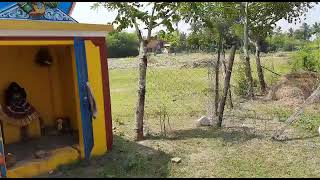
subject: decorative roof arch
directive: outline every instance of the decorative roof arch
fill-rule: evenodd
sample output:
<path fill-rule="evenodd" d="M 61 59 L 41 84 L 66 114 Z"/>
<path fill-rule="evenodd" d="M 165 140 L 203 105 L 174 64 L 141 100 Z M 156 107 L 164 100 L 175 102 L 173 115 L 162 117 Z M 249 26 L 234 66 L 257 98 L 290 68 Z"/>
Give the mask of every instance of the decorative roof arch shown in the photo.
<path fill-rule="evenodd" d="M 47 21 L 66 22 L 77 23 L 77 21 L 73 19 L 70 15 L 72 12 L 75 5 L 75 2 L 0 2 L 0 21 L 1 19 L 20 20 L 30 20 L 43 21 Z"/>

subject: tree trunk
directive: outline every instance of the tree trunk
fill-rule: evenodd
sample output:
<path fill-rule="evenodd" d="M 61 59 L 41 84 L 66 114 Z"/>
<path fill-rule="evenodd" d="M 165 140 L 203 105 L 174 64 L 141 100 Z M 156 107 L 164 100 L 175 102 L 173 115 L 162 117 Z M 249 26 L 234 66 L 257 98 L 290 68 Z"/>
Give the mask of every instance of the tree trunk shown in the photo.
<path fill-rule="evenodd" d="M 147 44 L 143 41 L 141 41 L 140 44 L 140 50 L 139 55 L 140 59 L 139 70 L 139 79 L 138 86 L 139 84 L 138 91 L 138 98 L 136 110 L 136 140 L 138 141 L 143 140 L 144 135 L 143 134 L 143 123 L 145 98 L 146 86 L 146 81 L 147 61 Z"/>
<path fill-rule="evenodd" d="M 215 65 L 215 114 L 217 117 L 218 113 L 219 97 L 219 73 L 220 61 L 221 49 L 222 39 L 220 35 L 219 39 L 218 50 L 218 56 L 217 61 Z"/>
<path fill-rule="evenodd" d="M 226 100 L 228 95 L 230 84 L 231 75 L 233 66 L 236 49 L 236 45 L 234 44 L 231 49 L 228 66 L 226 74 L 224 81 L 224 89 L 222 98 L 220 102 L 219 110 L 218 121 L 218 127 L 220 127 L 222 126 L 223 116 L 225 105 Z"/>
<path fill-rule="evenodd" d="M 226 61 L 224 47 L 222 43 L 222 47 L 223 61 L 222 61 L 223 63 L 225 76 L 226 76 L 227 70 Z M 231 88 L 229 88 L 228 94 L 228 98 L 227 98 L 229 103 L 228 103 L 231 109 L 233 109 L 234 105 L 233 107 L 232 96 Z"/>
<path fill-rule="evenodd" d="M 261 66 L 260 57 L 260 46 L 258 41 L 256 41 L 255 44 L 256 48 L 256 52 L 255 54 L 256 58 L 256 62 L 257 70 L 258 75 L 261 88 L 262 95 L 263 93 L 264 95 L 267 91 L 266 88 L 267 88 L 264 78 L 263 70 Z"/>
<path fill-rule="evenodd" d="M 248 15 L 247 17 L 248 9 L 248 2 L 245 2 L 244 7 L 244 43 L 243 41 L 244 45 L 243 48 L 245 59 L 246 74 L 249 85 L 249 97 L 253 98 L 254 97 L 253 80 L 250 64 L 250 58 L 248 48 L 248 43 L 249 39 L 248 34 Z"/>

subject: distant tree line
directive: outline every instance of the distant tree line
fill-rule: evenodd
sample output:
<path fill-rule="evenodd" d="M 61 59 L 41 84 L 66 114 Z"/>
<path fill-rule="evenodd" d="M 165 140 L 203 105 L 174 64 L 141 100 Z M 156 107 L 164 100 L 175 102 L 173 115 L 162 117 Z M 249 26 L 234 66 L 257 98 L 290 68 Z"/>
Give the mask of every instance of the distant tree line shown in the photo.
<path fill-rule="evenodd" d="M 137 35 L 134 33 L 120 32 L 116 32 L 116 31 L 108 34 L 106 38 L 107 40 L 107 47 L 108 45 L 107 52 L 108 50 L 107 54 L 109 58 L 118 58 L 134 56 L 138 56 L 139 52 L 138 50 L 139 46 L 139 41 Z"/>
<path fill-rule="evenodd" d="M 172 49 L 176 52 L 213 52 L 217 51 L 217 41 L 213 38 L 211 33 L 207 29 L 200 26 L 196 24 L 191 24 L 191 32 L 187 35 L 186 33 L 177 31 L 167 32 L 160 30 L 157 34 L 158 39 L 171 44 Z M 309 42 L 312 35 L 315 35 L 317 41 L 320 37 L 320 24 L 316 23 L 311 26 L 304 22 L 301 27 L 295 30 L 291 28 L 286 32 L 281 31 L 280 27 L 276 28 L 266 39 L 260 42 L 261 52 L 268 53 L 268 52 L 287 51 L 295 51 L 301 49 L 303 45 L 307 42 Z M 134 56 L 138 56 L 139 52 L 139 41 L 136 33 L 120 32 L 112 32 L 107 35 L 108 53 L 109 58 L 117 58 Z M 252 43 L 249 46 L 249 50 L 253 52 L 256 49 Z"/>

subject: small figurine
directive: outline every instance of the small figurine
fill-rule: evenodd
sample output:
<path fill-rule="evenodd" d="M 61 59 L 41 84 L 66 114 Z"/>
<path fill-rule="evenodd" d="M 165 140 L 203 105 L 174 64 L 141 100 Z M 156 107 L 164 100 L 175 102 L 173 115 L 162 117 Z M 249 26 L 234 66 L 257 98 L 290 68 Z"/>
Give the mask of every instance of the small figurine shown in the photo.
<path fill-rule="evenodd" d="M 47 157 L 50 156 L 50 153 L 46 151 L 42 150 L 38 150 L 40 151 L 33 152 L 35 153 L 33 154 L 36 159 L 42 159 Z"/>
<path fill-rule="evenodd" d="M 52 56 L 51 56 L 48 48 L 44 47 L 41 47 L 36 56 L 36 63 L 37 63 L 41 66 L 47 66 L 51 65 L 53 60 L 52 61 Z"/>
<path fill-rule="evenodd" d="M 59 135 L 71 134 L 71 136 L 73 132 L 72 131 L 70 120 L 69 118 L 57 118 L 56 123 L 57 121 L 57 125 L 56 127 Z"/>
<path fill-rule="evenodd" d="M 16 159 L 15 155 L 14 155 L 10 153 L 9 153 L 5 156 L 6 166 L 8 168 L 13 167 L 16 163 Z"/>

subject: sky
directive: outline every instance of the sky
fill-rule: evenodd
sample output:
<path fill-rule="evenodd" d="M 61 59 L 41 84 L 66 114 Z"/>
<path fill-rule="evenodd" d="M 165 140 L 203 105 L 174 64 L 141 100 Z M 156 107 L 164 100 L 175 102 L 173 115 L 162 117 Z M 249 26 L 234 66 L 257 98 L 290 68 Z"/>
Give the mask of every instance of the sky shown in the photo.
<path fill-rule="evenodd" d="M 104 8 L 100 8 L 97 10 L 93 10 L 89 7 L 95 2 L 77 2 L 71 16 L 80 23 L 97 24 L 106 24 L 113 21 L 116 16 L 116 12 L 110 12 Z M 277 23 L 278 27 L 279 25 L 283 31 L 288 31 L 289 28 L 297 29 L 305 22 L 310 25 L 316 22 L 320 22 L 320 4 L 318 4 L 308 11 L 306 15 L 306 20 L 302 19 L 301 23 L 294 24 L 290 24 L 286 21 L 285 20 L 281 20 Z M 178 29 L 181 31 L 188 33 L 190 32 L 189 27 L 190 29 L 190 25 L 183 22 L 178 23 Z M 160 27 L 156 28 L 158 29 L 153 30 L 153 34 L 160 30 L 162 28 Z M 125 31 L 132 32 L 135 30 L 131 28 L 130 28 Z M 145 34 L 147 30 L 143 30 L 143 34 Z"/>

